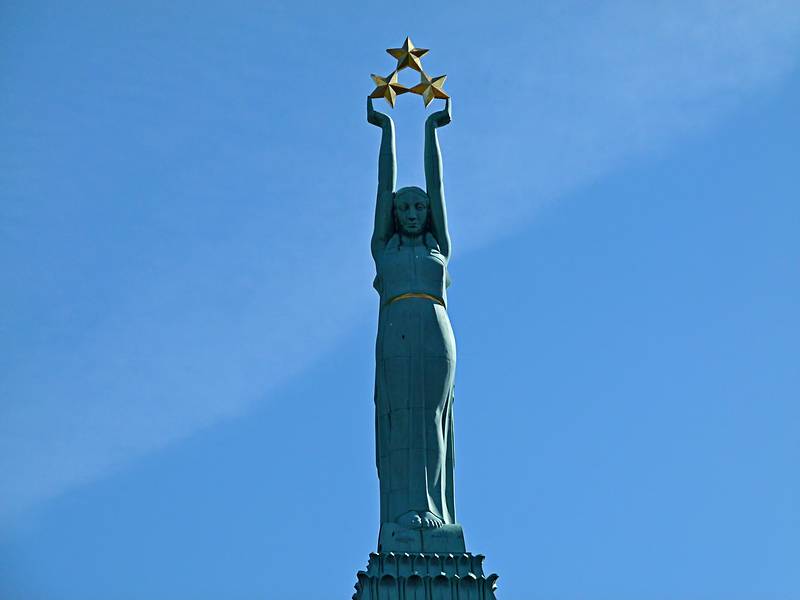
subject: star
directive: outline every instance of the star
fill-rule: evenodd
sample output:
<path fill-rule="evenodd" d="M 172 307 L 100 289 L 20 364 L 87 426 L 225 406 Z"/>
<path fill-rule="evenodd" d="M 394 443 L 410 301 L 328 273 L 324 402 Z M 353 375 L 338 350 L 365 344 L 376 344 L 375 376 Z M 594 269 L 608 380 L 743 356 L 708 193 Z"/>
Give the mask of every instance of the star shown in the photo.
<path fill-rule="evenodd" d="M 420 60 L 429 50 L 415 47 L 408 36 L 401 48 L 387 49 L 389 54 L 398 60 L 396 71 L 409 67 L 417 71 L 422 72 L 422 66 Z"/>
<path fill-rule="evenodd" d="M 410 92 L 423 96 L 424 105 L 427 107 L 434 98 L 448 99 L 449 95 L 443 90 L 443 86 L 446 79 L 446 75 L 431 78 L 422 70 L 420 74 L 421 83 L 409 89 Z"/>
<path fill-rule="evenodd" d="M 384 98 L 393 108 L 395 105 L 395 99 L 397 95 L 404 94 L 410 90 L 397 82 L 397 71 L 394 71 L 385 78 L 374 74 L 370 75 L 376 84 L 376 89 L 370 94 L 369 98 Z"/>

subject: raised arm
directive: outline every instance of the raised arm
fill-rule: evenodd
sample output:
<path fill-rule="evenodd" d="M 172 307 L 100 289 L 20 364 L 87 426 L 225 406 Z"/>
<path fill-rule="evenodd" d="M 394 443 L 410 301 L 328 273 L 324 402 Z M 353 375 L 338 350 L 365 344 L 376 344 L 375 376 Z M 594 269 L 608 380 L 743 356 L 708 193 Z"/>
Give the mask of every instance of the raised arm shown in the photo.
<path fill-rule="evenodd" d="M 451 117 L 450 99 L 446 99 L 445 110 L 432 113 L 427 119 L 425 125 L 425 138 L 424 159 L 427 193 L 430 200 L 431 232 L 438 243 L 442 254 L 449 260 L 451 253 L 450 237 L 447 222 L 447 217 L 442 174 L 442 163 L 437 134 L 437 129 L 450 123 Z"/>
<path fill-rule="evenodd" d="M 395 190 L 396 180 L 395 137 L 393 120 L 387 115 L 374 110 L 371 98 L 367 98 L 367 118 L 368 122 L 381 128 L 382 132 L 378 165 L 378 182 L 374 229 L 371 244 L 373 257 L 377 259 L 379 253 L 394 233 L 394 223 L 392 213 L 393 195 Z"/>

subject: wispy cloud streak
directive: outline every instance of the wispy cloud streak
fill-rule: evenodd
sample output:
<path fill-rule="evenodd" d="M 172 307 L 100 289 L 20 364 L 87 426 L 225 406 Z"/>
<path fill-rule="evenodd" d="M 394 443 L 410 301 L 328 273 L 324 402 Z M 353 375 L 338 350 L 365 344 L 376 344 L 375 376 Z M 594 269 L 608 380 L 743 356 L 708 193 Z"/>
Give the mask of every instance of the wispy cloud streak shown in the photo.
<path fill-rule="evenodd" d="M 263 30 L 239 30 L 223 46 L 227 56 L 176 54 L 169 69 L 158 70 L 159 40 L 175 33 L 146 23 L 147 42 L 115 57 L 128 76 L 78 61 L 102 101 L 97 103 L 57 78 L 48 84 L 67 92 L 66 121 L 33 122 L 49 101 L 33 94 L 37 83 L 19 72 L 22 92 L 7 96 L 1 105 L 17 118 L 0 126 L 11 142 L 0 151 L 0 189 L 3 193 L 3 269 L 19 282 L 2 303 L 0 362 L 0 516 L 6 517 L 224 418 L 238 415 L 326 350 L 372 303 L 366 235 L 352 233 L 369 230 L 374 161 L 354 161 L 342 147 L 374 153 L 374 132 L 345 133 L 354 118 L 340 124 L 262 91 L 277 84 L 288 96 L 303 97 L 305 82 L 242 59 L 241 52 L 256 50 Z M 460 248 L 476 248 L 521 225 L 542 205 L 635 158 L 713 125 L 751 95 L 776 85 L 796 67 L 800 42 L 800 10 L 790 2 L 602 3 L 602 8 L 544 11 L 534 20 L 521 9 L 478 20 L 468 9 L 459 26 L 483 29 L 485 47 L 472 66 L 471 103 L 457 104 L 458 127 L 448 131 L 448 196 L 502 199 L 503 210 L 486 211 L 486 202 L 452 201 L 454 232 Z M 171 73 L 177 71 L 206 97 L 200 108 L 182 115 L 184 96 Z M 469 53 L 468 38 L 438 40 L 453 57 Z M 256 107 L 265 100 L 276 118 L 264 124 Z M 295 69 L 309 65 L 295 48 L 287 58 Z M 159 115 L 165 110 L 186 128 L 165 127 Z M 88 162 L 81 158 L 76 136 L 94 151 Z M 276 20 L 278 33 L 294 35 L 290 22 Z M 455 98 L 470 84 L 453 80 Z M 344 79 L 364 76 L 355 64 Z M 297 123 L 292 131 L 277 121 Z"/>

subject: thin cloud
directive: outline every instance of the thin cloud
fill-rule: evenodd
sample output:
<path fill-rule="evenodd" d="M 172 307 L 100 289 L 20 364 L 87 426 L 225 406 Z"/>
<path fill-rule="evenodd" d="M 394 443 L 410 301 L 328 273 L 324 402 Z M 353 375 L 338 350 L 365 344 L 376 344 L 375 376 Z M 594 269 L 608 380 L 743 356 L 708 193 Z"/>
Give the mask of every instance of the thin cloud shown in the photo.
<path fill-rule="evenodd" d="M 187 156 L 196 163 L 180 164 L 157 189 L 144 187 L 126 200 L 150 218 L 146 234 L 130 226 L 125 238 L 142 254 L 125 258 L 125 271 L 94 256 L 98 248 L 121 253 L 112 236 L 96 239 L 94 248 L 56 276 L 61 295 L 50 302 L 75 307 L 73 326 L 57 329 L 64 313 L 22 317 L 4 327 L 11 339 L 27 340 L 24 349 L 4 348 L 0 428 L 0 517 L 5 518 L 211 424 L 240 414 L 324 352 L 376 301 L 368 287 L 371 267 L 365 245 L 351 231 L 368 231 L 373 177 L 344 162 L 308 181 L 298 159 L 315 164 L 340 158 L 325 152 L 339 141 L 336 133 L 329 134 L 324 149 L 281 145 L 284 139 L 271 138 L 276 148 L 257 153 L 270 131 L 228 139 L 229 145 L 243 144 L 242 155 L 218 146 L 205 155 L 195 137 L 188 146 L 150 129 L 143 143 L 166 157 Z M 485 83 L 471 90 L 471 106 L 456 105 L 459 127 L 447 132 L 448 194 L 455 198 L 483 198 L 488 200 L 453 202 L 453 228 L 460 248 L 475 249 L 520 226 L 542 205 L 626 163 L 714 125 L 750 96 L 776 85 L 796 67 L 800 36 L 800 11 L 789 2 L 675 2 L 662 4 L 608 3 L 590 13 L 546 14 L 535 24 L 509 16 L 485 26 L 503 28 L 505 34 L 474 60 L 472 77 Z M 252 194 L 254 172 L 267 179 L 261 192 L 269 208 L 245 205 L 240 220 L 209 213 L 195 219 L 168 212 L 216 206 L 221 197 L 243 198 Z M 25 230 L 26 210 L 19 203 L 2 225 L 19 242 L 37 233 Z M 142 174 L 113 165 L 127 180 L 110 182 L 93 175 L 110 192 L 136 186 Z M 197 190 L 196 197 L 173 205 L 165 199 L 186 189 Z M 198 117 L 197 126 L 228 131 L 234 124 L 208 122 Z M 5 188 L 25 201 L 26 185 L 10 182 Z M 347 194 L 366 198 L 361 202 L 330 193 L 351 181 Z M 76 203 L 74 222 L 98 204 Z M 20 308 L 36 295 L 24 288 L 14 300 Z M 189 62 L 194 77 L 208 76 L 203 64 Z M 33 274 L 21 283 L 30 288 L 47 283 Z M 66 236 L 56 217 L 49 226 L 53 236 Z M 453 40 L 453 54 L 466 52 L 466 40 Z M 284 117 L 301 121 L 307 116 L 298 108 Z M 157 104 L 174 91 L 164 90 L 150 100 Z M 86 276 L 103 279 L 86 290 Z M 77 188 L 75 196 L 92 196 L 92 190 Z M 192 230 L 192 223 L 206 223 L 209 229 Z M 128 224 L 125 214 L 113 218 Z"/>
<path fill-rule="evenodd" d="M 473 177 L 471 181 L 448 181 L 450 186 L 462 184 L 464 194 L 476 189 L 492 198 L 502 198 L 503 211 L 486 211 L 482 204 L 465 202 L 455 227 L 462 227 L 458 237 L 480 245 L 521 225 L 542 204 L 586 184 L 632 158 L 659 151 L 675 140 L 701 134 L 725 117 L 749 97 L 777 85 L 796 67 L 800 53 L 800 7 L 790 2 L 713 2 L 603 3 L 601 8 L 574 14 L 565 25 L 560 14 L 541 16 L 544 39 L 525 29 L 531 26 L 525 19 L 510 19 L 512 26 L 490 52 L 479 54 L 475 77 L 482 85 L 469 91 L 475 98 L 473 114 L 458 115 L 473 122 L 461 128 L 473 136 L 478 129 L 481 151 L 471 146 L 462 158 Z M 497 68 L 509 57 L 519 57 L 512 69 Z"/>

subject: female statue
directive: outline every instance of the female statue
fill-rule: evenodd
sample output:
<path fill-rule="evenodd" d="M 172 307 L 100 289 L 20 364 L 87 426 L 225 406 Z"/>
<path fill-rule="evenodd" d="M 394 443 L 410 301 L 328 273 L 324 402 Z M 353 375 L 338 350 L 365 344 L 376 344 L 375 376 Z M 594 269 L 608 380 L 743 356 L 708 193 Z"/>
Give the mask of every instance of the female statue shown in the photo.
<path fill-rule="evenodd" d="M 445 109 L 431 114 L 426 120 L 424 159 L 427 192 L 414 186 L 395 190 L 396 174 L 394 123 L 390 117 L 373 109 L 372 100 L 368 98 L 367 121 L 382 129 L 378 168 L 378 184 L 374 231 L 370 245 L 377 272 L 374 285 L 380 296 L 380 308 L 376 348 L 376 449 L 380 491 L 381 523 L 394 523 L 409 529 L 435 528 L 455 523 L 453 406 L 456 357 L 455 341 L 446 309 L 447 266 L 451 253 L 442 178 L 442 165 L 436 129 L 451 122 L 450 100 L 446 101 Z"/>

